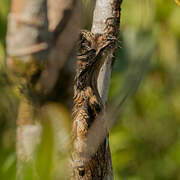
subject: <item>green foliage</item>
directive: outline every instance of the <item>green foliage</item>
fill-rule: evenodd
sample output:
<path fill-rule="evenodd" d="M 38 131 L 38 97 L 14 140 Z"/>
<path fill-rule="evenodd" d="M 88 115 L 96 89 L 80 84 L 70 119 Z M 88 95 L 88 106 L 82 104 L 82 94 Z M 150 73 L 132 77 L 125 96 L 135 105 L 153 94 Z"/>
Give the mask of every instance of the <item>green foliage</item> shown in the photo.
<path fill-rule="evenodd" d="M 115 179 L 120 180 L 175 180 L 180 178 L 179 167 L 180 151 L 179 147 L 180 141 L 179 135 L 180 119 L 180 86 L 179 81 L 180 73 L 179 69 L 180 61 L 179 47 L 180 43 L 179 34 L 180 27 L 180 22 L 178 18 L 180 14 L 180 8 L 172 1 L 166 1 L 161 0 L 147 1 L 124 1 L 122 9 L 122 22 L 121 31 L 122 47 L 116 60 L 111 87 L 110 99 L 113 95 L 116 99 L 124 95 L 127 88 L 123 89 L 124 84 L 129 84 L 130 88 L 130 82 L 126 82 L 126 74 L 136 69 L 133 62 L 142 62 L 145 56 L 141 56 L 151 43 L 154 47 L 153 51 L 149 51 L 149 56 L 150 62 L 148 71 L 137 92 L 126 104 L 123 113 L 120 118 L 118 123 L 114 128 L 111 134 L 110 140 L 115 174 Z M 142 41 L 148 37 L 148 41 L 145 43 Z M 144 70 L 140 68 L 137 70 L 141 71 Z M 137 50 L 140 46 L 140 52 Z M 131 38 L 132 34 L 135 38 Z M 123 71 L 121 70 L 123 66 Z"/>
<path fill-rule="evenodd" d="M 118 122 L 111 132 L 110 139 L 115 179 L 120 180 L 178 180 L 180 177 L 179 166 L 180 168 L 180 140 L 179 136 L 180 118 L 180 73 L 179 69 L 180 65 L 180 23 L 179 19 L 180 15 L 180 9 L 173 1 L 155 0 L 141 0 L 129 1 L 124 0 L 122 8 L 121 27 L 121 48 L 118 52 L 112 78 L 110 94 L 110 99 L 120 100 L 127 91 L 139 76 L 144 78 L 136 94 L 128 100 L 120 117 Z M 18 102 L 6 77 L 4 70 L 3 61 L 5 53 L 5 39 L 7 18 L 7 14 L 9 7 L 9 0 L 0 0 L 0 92 L 0 179 L 5 180 L 14 180 L 16 175 L 15 132 L 15 121 L 17 113 Z M 35 164 L 38 168 L 38 177 L 41 179 L 51 179 L 51 174 L 55 166 L 52 155 L 53 149 L 53 133 L 49 124 L 45 124 L 42 139 L 42 143 L 37 152 L 37 158 Z M 31 179 L 37 179 L 33 173 L 33 169 L 25 167 L 24 175 L 24 180 Z M 147 74 L 143 73 L 148 69 L 145 63 L 150 60 Z M 91 17 L 89 16 L 84 19 L 90 22 Z M 61 163 L 65 161 L 66 157 L 63 157 Z M 87 3 L 84 4 L 88 12 Z M 84 27 L 91 27 L 88 23 Z M 62 164 L 61 170 L 63 175 L 63 166 Z M 142 66 L 138 65 L 142 63 Z"/>

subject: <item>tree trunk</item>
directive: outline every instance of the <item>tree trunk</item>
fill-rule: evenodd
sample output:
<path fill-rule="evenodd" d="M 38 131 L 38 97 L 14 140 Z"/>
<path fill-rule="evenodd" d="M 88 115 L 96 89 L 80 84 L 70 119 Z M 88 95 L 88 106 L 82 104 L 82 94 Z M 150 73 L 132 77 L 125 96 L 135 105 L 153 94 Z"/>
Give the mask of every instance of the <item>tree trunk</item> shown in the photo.
<path fill-rule="evenodd" d="M 37 146 L 41 141 L 41 133 L 43 129 L 42 124 L 42 119 L 40 115 L 50 101 L 59 104 L 59 103 L 63 104 L 65 108 L 71 108 L 72 104 L 72 82 L 74 78 L 73 58 L 75 57 L 75 52 L 74 47 L 78 36 L 80 24 L 80 11 L 80 0 L 60 0 L 56 1 L 48 0 L 12 0 L 11 9 L 8 18 L 8 30 L 6 42 L 7 48 L 7 56 L 6 61 L 9 78 L 13 81 L 15 87 L 20 98 L 20 104 L 17 122 L 17 147 L 18 169 L 18 179 L 21 179 L 22 168 L 26 162 L 28 163 L 35 159 L 33 155 Z M 59 110 L 63 113 L 64 109 L 63 108 Z"/>
<path fill-rule="evenodd" d="M 95 8 L 92 28 L 92 32 L 86 31 L 81 31 L 80 38 L 79 37 L 77 64 L 76 75 L 74 89 L 73 127 L 74 147 L 72 154 L 72 166 L 73 170 L 72 179 L 79 180 L 108 180 L 113 179 L 113 174 L 111 157 L 106 122 L 99 116 L 102 116 L 107 98 L 109 88 L 112 65 L 115 57 L 114 54 L 115 53 L 118 35 L 120 19 L 120 7 L 123 0 L 97 0 Z M 101 126 L 93 128 L 97 121 Z"/>

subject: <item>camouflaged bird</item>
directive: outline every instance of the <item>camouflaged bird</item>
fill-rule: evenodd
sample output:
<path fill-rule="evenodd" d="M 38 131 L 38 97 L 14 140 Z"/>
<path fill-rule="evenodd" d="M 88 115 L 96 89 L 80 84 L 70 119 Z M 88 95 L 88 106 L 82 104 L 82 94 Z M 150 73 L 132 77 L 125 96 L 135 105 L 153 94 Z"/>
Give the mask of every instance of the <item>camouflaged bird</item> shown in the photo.
<path fill-rule="evenodd" d="M 104 170 L 103 170 L 106 159 L 105 154 L 105 141 L 100 145 L 98 151 L 94 154 L 88 154 L 87 149 L 90 151 L 94 147 L 88 147 L 87 136 L 88 130 L 94 121 L 103 109 L 103 105 L 97 89 L 97 80 L 99 72 L 105 60 L 106 55 L 108 51 L 115 42 L 112 38 L 107 37 L 106 34 L 94 34 L 86 30 L 82 30 L 79 37 L 77 53 L 77 64 L 75 80 L 74 91 L 73 121 L 73 129 L 72 133 L 74 137 L 74 144 L 72 156 L 72 160 L 73 172 L 72 179 L 80 179 L 84 180 L 97 179 L 101 179 L 103 176 Z M 98 154 L 102 152 L 102 155 Z M 97 168 L 97 164 L 99 164 Z"/>

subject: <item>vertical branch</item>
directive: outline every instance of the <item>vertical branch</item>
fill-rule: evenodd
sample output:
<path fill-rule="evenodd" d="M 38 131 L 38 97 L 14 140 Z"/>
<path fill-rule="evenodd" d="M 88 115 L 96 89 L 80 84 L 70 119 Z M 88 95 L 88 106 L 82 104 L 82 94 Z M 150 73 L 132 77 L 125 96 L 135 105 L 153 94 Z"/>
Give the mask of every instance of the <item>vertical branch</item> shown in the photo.
<path fill-rule="evenodd" d="M 97 0 L 96 3 L 93 20 L 92 27 L 91 31 L 94 33 L 102 33 L 100 34 L 106 33 L 106 22 L 108 19 L 112 19 L 114 21 L 113 22 L 111 30 L 116 38 L 118 38 L 118 34 L 120 23 L 120 15 L 121 11 L 120 7 L 122 2 L 122 0 L 105 0 L 107 1 L 101 0 Z M 100 72 L 98 82 L 98 89 L 104 105 L 107 99 L 110 83 L 111 76 L 112 66 L 114 60 L 114 56 L 115 48 L 117 47 L 113 47 L 113 51 L 112 52 L 107 58 Z"/>
<path fill-rule="evenodd" d="M 11 11 L 8 17 L 8 29 L 6 41 L 7 49 L 7 57 L 6 62 L 9 76 L 13 81 L 16 88 L 21 97 L 21 99 L 18 116 L 17 123 L 17 145 L 18 171 L 17 175 L 19 179 L 22 172 L 21 172 L 24 162 L 31 162 L 33 158 L 33 154 L 37 145 L 40 141 L 40 136 L 42 127 L 34 118 L 35 113 L 35 109 L 39 109 L 33 105 L 33 100 L 31 98 L 32 93 L 27 93 L 30 95 L 26 97 L 27 91 L 31 92 L 35 90 L 31 89 L 33 76 L 39 71 L 38 63 L 35 61 L 39 61 L 41 58 L 39 57 L 44 57 L 44 52 L 47 50 L 48 46 L 47 40 L 45 39 L 46 35 L 48 40 L 49 35 L 47 30 L 48 28 L 48 24 L 46 10 L 46 0 L 31 1 L 27 0 L 21 0 L 19 1 L 13 0 L 11 6 Z"/>
<path fill-rule="evenodd" d="M 80 10 L 79 12 L 80 1 L 76 0 L 60 0 L 56 1 L 48 0 L 12 0 L 11 9 L 8 18 L 8 29 L 6 41 L 7 51 L 7 56 L 6 61 L 8 74 L 19 94 L 21 103 L 20 104 L 17 122 L 17 152 L 19 164 L 19 176 L 21 173 L 21 162 L 28 162 L 34 158 L 33 155 L 37 145 L 41 139 L 41 124 L 42 124 L 40 115 L 43 108 L 49 102 L 61 103 L 65 106 L 71 107 L 72 101 L 71 99 L 72 95 L 72 82 L 74 69 L 72 63 L 72 59 L 74 58 L 75 50 L 74 46 L 78 36 L 80 20 Z M 38 142 L 34 141 L 35 138 Z"/>
<path fill-rule="evenodd" d="M 117 40 L 118 36 L 119 28 L 120 24 L 120 20 L 121 6 L 122 0 L 107 0 L 105 1 L 101 0 L 97 0 L 96 3 L 91 31 L 94 33 L 100 33 L 102 34 L 107 33 L 109 37 L 114 36 Z M 116 46 L 113 46 L 111 50 L 107 56 L 105 61 L 100 71 L 97 84 L 99 93 L 102 100 L 102 102 L 105 106 L 108 96 L 108 95 L 110 83 L 112 68 L 113 63 L 115 59 L 115 54 Z M 105 179 L 113 179 L 113 175 L 112 164 L 110 149 L 109 144 L 109 139 L 107 135 L 106 140 L 106 148 L 105 152 L 106 152 L 108 158 L 107 169 L 111 169 L 107 175 Z M 90 140 L 92 144 L 92 135 L 95 131 L 95 128 L 97 132 L 98 131 L 97 135 L 101 137 L 99 137 L 100 141 L 95 143 L 97 147 L 99 143 L 101 143 L 104 138 L 104 135 L 106 135 L 106 130 L 99 130 L 100 126 L 97 125 L 96 129 L 93 125 L 88 136 L 89 142 Z M 96 126 L 96 124 L 100 124 L 95 122 L 94 126 Z"/>
<path fill-rule="evenodd" d="M 111 157 L 109 146 L 108 137 L 104 137 L 108 134 L 105 121 L 99 117 L 102 115 L 108 92 L 112 65 L 117 42 L 120 18 L 120 6 L 122 2 L 121 0 L 108 1 L 101 0 L 97 0 L 94 13 L 92 32 L 86 31 L 81 31 L 79 41 L 78 48 L 77 65 L 74 89 L 73 127 L 74 143 L 74 148 L 72 154 L 72 164 L 73 172 L 72 179 L 79 180 L 90 180 L 94 179 L 99 180 L 101 179 L 106 180 L 113 180 L 113 175 Z M 98 123 L 102 125 L 97 127 L 93 126 Z"/>

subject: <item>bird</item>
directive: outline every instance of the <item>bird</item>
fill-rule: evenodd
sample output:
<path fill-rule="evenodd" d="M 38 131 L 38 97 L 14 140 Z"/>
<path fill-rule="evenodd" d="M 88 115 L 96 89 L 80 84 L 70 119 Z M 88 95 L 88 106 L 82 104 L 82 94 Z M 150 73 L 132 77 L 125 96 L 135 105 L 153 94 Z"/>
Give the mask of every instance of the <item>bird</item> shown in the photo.
<path fill-rule="evenodd" d="M 98 92 L 97 85 L 97 81 L 100 70 L 107 56 L 108 52 L 115 43 L 115 38 L 108 38 L 107 34 L 95 34 L 87 30 L 81 30 L 77 44 L 77 53 L 76 72 L 74 86 L 74 102 L 72 115 L 73 121 L 72 133 L 74 144 L 71 156 L 72 162 L 73 172 L 72 179 L 75 178 L 87 180 L 93 177 L 97 176 L 102 177 L 103 170 L 104 164 L 106 160 L 105 155 L 105 141 L 100 145 L 96 153 L 92 154 L 94 148 L 88 146 L 87 135 L 89 129 L 98 116 L 104 109 L 102 101 Z M 102 163 L 100 166 L 96 167 L 97 161 Z M 102 153 L 102 156 L 97 155 L 98 153 Z"/>

